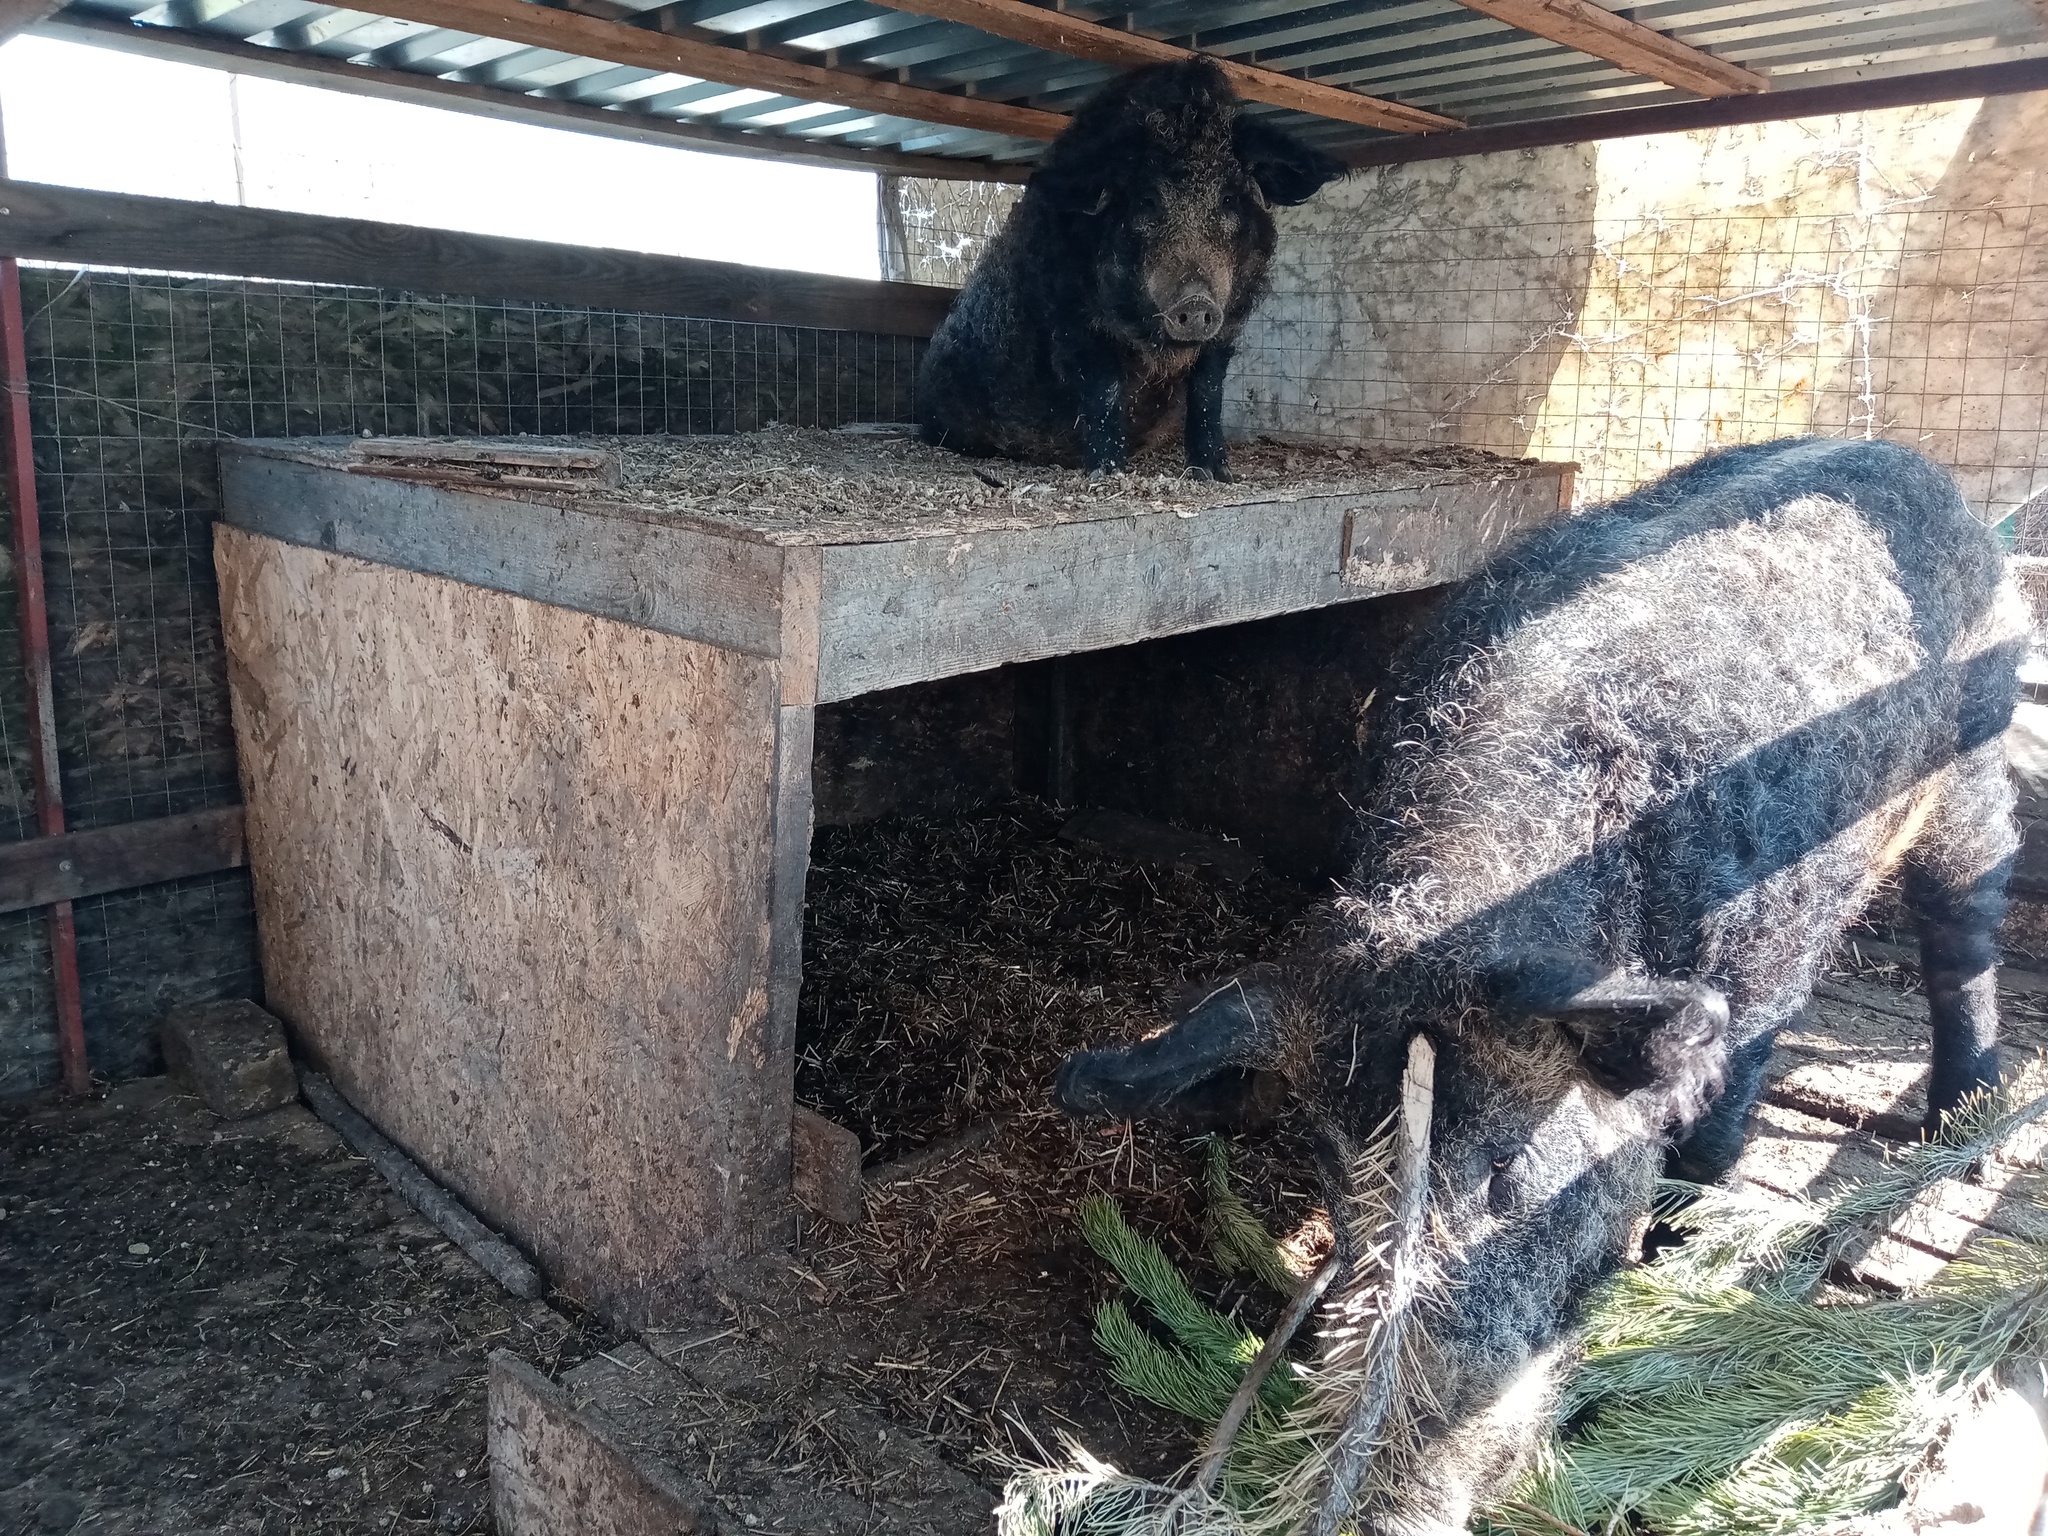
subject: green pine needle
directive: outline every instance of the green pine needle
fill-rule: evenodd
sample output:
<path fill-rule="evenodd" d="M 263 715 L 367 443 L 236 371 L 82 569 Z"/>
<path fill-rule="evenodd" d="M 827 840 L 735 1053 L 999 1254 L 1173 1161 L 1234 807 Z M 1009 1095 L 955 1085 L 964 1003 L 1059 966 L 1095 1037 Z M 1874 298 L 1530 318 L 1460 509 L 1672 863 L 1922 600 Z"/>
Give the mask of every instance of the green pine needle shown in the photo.
<path fill-rule="evenodd" d="M 1909 1149 L 1880 1174 L 1815 1203 L 1771 1200 L 1715 1188 L 1667 1185 L 1665 1214 L 1688 1235 L 1650 1264 L 1618 1273 L 1592 1297 L 1584 1322 L 1585 1356 L 1563 1391 L 1560 1419 L 1574 1428 L 1546 1444 L 1518 1486 L 1474 1527 L 1493 1536 L 1603 1536 L 1630 1530 L 1657 1536 L 1788 1536 L 1895 1504 L 1904 1476 L 2009 1355 L 2048 1355 L 2048 1242 L 1980 1239 L 1916 1295 L 1823 1305 L 1812 1299 L 1819 1283 L 1857 1239 L 1882 1230 L 1939 1180 L 1959 1176 L 2048 1109 L 2048 1096 L 2023 1103 L 2017 1083 L 1978 1096 L 1949 1118 L 1939 1140 Z M 1283 1369 L 1272 1375 L 1224 1470 L 1221 1504 L 1181 1511 L 1185 1491 L 1124 1477 L 1073 1447 L 1071 1467 L 1023 1470 L 1012 1482 L 999 1526 L 1005 1536 L 1134 1536 L 1168 1527 L 1209 1532 L 1265 1530 L 1273 1496 L 1310 1450 L 1283 1422 L 1305 1389 L 1298 1375 Z M 1217 1422 L 1260 1341 L 1203 1302 L 1163 1250 L 1129 1229 L 1114 1203 L 1098 1196 L 1081 1205 L 1083 1234 L 1174 1342 L 1162 1342 L 1119 1300 L 1098 1310 L 1095 1336 L 1123 1388 L 1206 1427 Z M 1227 1152 L 1212 1141 L 1207 1170 L 1209 1244 L 1220 1266 L 1290 1293 L 1295 1285 L 1264 1226 L 1229 1185 Z"/>
<path fill-rule="evenodd" d="M 1206 1211 L 1204 1227 L 1212 1255 L 1226 1275 L 1247 1274 L 1284 1297 L 1292 1297 L 1302 1280 L 1286 1263 L 1277 1244 L 1262 1222 L 1230 1185 L 1228 1149 L 1222 1138 L 1212 1136 L 1208 1141 L 1205 1173 Z"/>

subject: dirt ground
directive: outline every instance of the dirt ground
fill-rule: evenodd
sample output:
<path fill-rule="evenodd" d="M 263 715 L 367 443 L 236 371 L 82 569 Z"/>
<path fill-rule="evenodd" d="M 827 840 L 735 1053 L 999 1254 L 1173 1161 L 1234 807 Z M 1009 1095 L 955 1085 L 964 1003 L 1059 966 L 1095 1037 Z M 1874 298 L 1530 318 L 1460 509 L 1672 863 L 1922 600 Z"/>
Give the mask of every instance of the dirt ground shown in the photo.
<path fill-rule="evenodd" d="M 1148 1034 L 1190 985 L 1272 955 L 1309 894 L 1261 874 L 1234 884 L 1205 869 L 1146 863 L 1058 836 L 1068 813 L 1022 798 L 1004 809 L 946 821 L 901 818 L 821 833 L 813 850 L 798 1047 L 798 1098 L 861 1133 L 869 1167 L 866 1220 L 849 1229 L 807 1224 L 795 1258 L 803 1278 L 797 1299 L 836 1342 L 828 1368 L 851 1397 L 928 1436 L 957 1464 L 999 1487 L 1006 1467 L 1069 1434 L 1126 1469 L 1164 1475 L 1194 1452 L 1194 1427 L 1114 1388 L 1091 1334 L 1095 1310 L 1115 1282 L 1081 1240 L 1076 1207 L 1090 1193 L 1114 1195 L 1135 1227 L 1162 1243 L 1211 1299 L 1263 1330 L 1283 1299 L 1218 1272 L 1203 1244 L 1205 1138 L 1150 1125 L 1077 1126 L 1051 1106 L 1052 1079 L 1067 1052 Z M 1316 1226 L 1308 1149 L 1283 1127 L 1230 1139 L 1233 1182 L 1278 1234 Z M 966 1140 L 958 1154 L 933 1163 L 930 1152 Z"/>
<path fill-rule="evenodd" d="M 9 1104 L 0 1118 L 0 1532 L 157 1533 L 478 1532 L 490 1530 L 485 1471 L 484 1361 L 500 1345 L 556 1370 L 604 1346 L 607 1336 L 538 1305 L 511 1301 L 388 1189 L 383 1180 L 300 1105 L 239 1125 L 222 1122 L 160 1078 L 127 1083 L 92 1101 Z"/>

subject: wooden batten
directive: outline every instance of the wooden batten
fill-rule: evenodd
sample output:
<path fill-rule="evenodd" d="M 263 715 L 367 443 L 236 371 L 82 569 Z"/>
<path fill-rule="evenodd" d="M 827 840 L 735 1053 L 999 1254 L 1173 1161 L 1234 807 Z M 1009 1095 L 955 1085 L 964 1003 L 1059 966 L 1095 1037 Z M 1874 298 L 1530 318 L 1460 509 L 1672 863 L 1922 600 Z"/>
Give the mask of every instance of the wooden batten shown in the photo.
<path fill-rule="evenodd" d="M 235 806 L 16 841 L 0 846 L 0 914 L 239 867 L 246 862 L 242 809 Z"/>
<path fill-rule="evenodd" d="M 1196 56 L 1191 50 L 1144 34 L 1110 27 L 1024 0 L 876 0 L 877 4 L 908 13 L 954 22 L 997 36 L 1064 55 L 1128 67 L 1179 61 Z M 1415 107 L 1218 56 L 1211 56 L 1240 97 L 1335 120 L 1402 133 L 1427 133 L 1459 128 L 1458 120 Z"/>
<path fill-rule="evenodd" d="M 0 180 L 0 255 L 97 265 L 381 287 L 421 293 L 532 301 L 678 316 L 921 336 L 933 332 L 956 296 L 950 289 L 907 283 L 875 282 L 764 268 L 278 211 L 102 192 Z"/>
<path fill-rule="evenodd" d="M 1706 96 L 1758 93 L 1767 90 L 1770 82 L 1763 76 L 1684 43 L 1586 0 L 1457 0 L 1463 5 L 1521 30 L 1615 64 L 1627 71 Z"/>

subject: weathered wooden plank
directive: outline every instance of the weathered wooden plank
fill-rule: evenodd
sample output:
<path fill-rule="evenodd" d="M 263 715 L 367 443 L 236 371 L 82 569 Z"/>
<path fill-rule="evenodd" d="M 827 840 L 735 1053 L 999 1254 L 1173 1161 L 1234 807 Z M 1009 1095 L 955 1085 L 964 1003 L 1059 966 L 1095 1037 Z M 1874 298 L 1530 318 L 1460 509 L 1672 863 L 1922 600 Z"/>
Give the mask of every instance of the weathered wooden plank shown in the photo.
<path fill-rule="evenodd" d="M 1452 581 L 1468 574 L 1517 534 L 1557 518 L 1560 467 L 1540 466 L 1528 474 L 1491 481 L 1229 506 L 1192 515 L 1147 515 L 879 544 L 828 546 L 824 552 L 819 701 L 1016 662 L 1099 649 Z"/>
<path fill-rule="evenodd" d="M 0 914 L 243 866 L 246 861 L 242 808 L 236 806 L 0 844 Z"/>
<path fill-rule="evenodd" d="M 512 1245 L 487 1227 L 348 1104 L 318 1072 L 305 1072 L 300 1083 L 307 1104 L 410 1203 L 510 1294 L 529 1301 L 545 1295 L 547 1287 L 543 1278 Z"/>
<path fill-rule="evenodd" d="M 2048 1176 L 2031 1162 L 2039 1149 L 2023 1144 L 2012 1149 L 2017 1160 L 1990 1159 L 1970 1181 L 1946 1180 L 1933 1187 L 1889 1229 L 1889 1237 L 1945 1262 L 1985 1232 L 2040 1241 L 2048 1236 Z M 1736 1173 L 1775 1193 L 1818 1201 L 1827 1199 L 1844 1180 L 1864 1182 L 1884 1174 L 1887 1164 L 1882 1148 L 1866 1133 L 1853 1132 L 1832 1121 L 1767 1101 L 1754 1112 L 1751 1138 Z M 1918 1260 L 1900 1261 L 1917 1274 L 1923 1267 Z"/>
<path fill-rule="evenodd" d="M 792 1123 L 792 1190 L 798 1201 L 823 1218 L 844 1226 L 859 1222 L 862 1212 L 861 1144 L 857 1134 L 802 1106 L 795 1106 Z"/>
<path fill-rule="evenodd" d="M 531 1251 L 558 1285 L 626 1323 L 654 1321 L 686 1303 L 692 1272 L 770 1241 L 787 1220 L 790 1081 L 774 1050 L 768 991 L 777 667 L 767 660 L 455 582 L 290 545 L 222 524 L 215 539 L 267 1000 L 348 1098 L 479 1214 Z"/>
<path fill-rule="evenodd" d="M 1357 168 L 1665 134 L 2017 94 L 2048 89 L 2048 59 L 2028 58 L 1993 64 L 1865 78 L 1834 85 L 1709 98 L 1650 107 L 1601 110 L 1430 135 L 1372 141 L 1339 151 L 1339 158 Z"/>
<path fill-rule="evenodd" d="M 726 263 L 422 228 L 380 222 L 84 190 L 7 179 L 0 182 L 0 254 L 68 262 L 324 283 L 360 284 L 428 293 L 522 300 L 670 315 L 920 336 L 930 335 L 951 305 L 954 290 L 922 285 L 868 281 Z"/>
<path fill-rule="evenodd" d="M 221 454 L 224 521 L 277 540 L 454 580 L 759 656 L 774 658 L 781 648 L 783 551 L 742 539 L 454 487 L 418 485 L 374 475 L 346 475 L 227 445 Z"/>
<path fill-rule="evenodd" d="M 1929 1031 L 1923 1003 L 1917 1019 L 1854 1005 L 1833 996 L 1816 996 L 1803 1015 L 1783 1031 L 1768 1071 L 1766 1094 L 1772 1103 L 1898 1141 L 1917 1140 L 1925 1110 L 1925 1087 L 1929 1069 Z"/>
<path fill-rule="evenodd" d="M 1766 77 L 1700 50 L 1587 0 L 1457 0 L 1462 5 L 1527 32 L 1615 64 L 1630 72 L 1709 97 L 1764 92 L 1770 85 Z"/>
<path fill-rule="evenodd" d="M 487 1439 L 495 1529 L 503 1536 L 677 1536 L 681 1533 L 714 1533 L 720 1528 L 709 1492 L 683 1479 L 670 1464 L 643 1453 L 595 1406 L 577 1404 L 565 1391 L 511 1352 L 499 1349 L 490 1356 L 487 1415 Z"/>

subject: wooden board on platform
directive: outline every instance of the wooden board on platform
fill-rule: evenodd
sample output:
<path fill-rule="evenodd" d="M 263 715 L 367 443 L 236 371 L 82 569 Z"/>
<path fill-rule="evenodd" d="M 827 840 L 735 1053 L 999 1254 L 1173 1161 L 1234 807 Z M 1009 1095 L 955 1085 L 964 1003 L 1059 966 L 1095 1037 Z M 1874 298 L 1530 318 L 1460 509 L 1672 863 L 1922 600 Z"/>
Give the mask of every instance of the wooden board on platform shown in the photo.
<path fill-rule="evenodd" d="M 227 522 L 270 537 L 486 587 L 768 657 L 780 657 L 787 598 L 805 584 L 816 641 L 814 702 L 832 702 L 908 684 L 1426 588 L 1462 578 L 1521 534 L 1563 513 L 1572 467 L 1441 448 L 1404 454 L 1270 444 L 1247 446 L 1242 481 L 1226 485 L 1157 472 L 1092 481 L 1077 472 L 963 459 L 895 434 L 774 431 L 733 439 L 614 439 L 596 445 L 617 474 L 484 480 L 474 474 L 477 444 L 439 481 L 418 479 L 429 445 L 415 445 L 395 477 L 389 450 L 347 438 L 235 444 L 222 455 Z M 508 440 L 498 447 L 531 455 L 543 440 Z"/>

